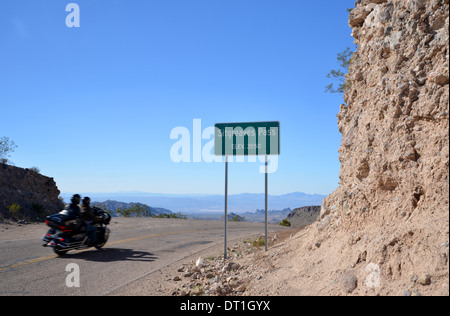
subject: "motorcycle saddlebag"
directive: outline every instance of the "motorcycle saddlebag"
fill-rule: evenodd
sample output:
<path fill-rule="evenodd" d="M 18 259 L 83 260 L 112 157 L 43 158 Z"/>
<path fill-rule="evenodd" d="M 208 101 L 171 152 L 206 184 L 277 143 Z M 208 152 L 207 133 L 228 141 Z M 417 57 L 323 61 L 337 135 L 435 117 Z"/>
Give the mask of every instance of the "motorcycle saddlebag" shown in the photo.
<path fill-rule="evenodd" d="M 79 221 L 73 213 L 67 210 L 64 210 L 59 213 L 55 214 L 53 214 L 47 217 L 45 223 L 50 227 L 55 229 L 64 230 L 75 230 L 79 225 Z"/>

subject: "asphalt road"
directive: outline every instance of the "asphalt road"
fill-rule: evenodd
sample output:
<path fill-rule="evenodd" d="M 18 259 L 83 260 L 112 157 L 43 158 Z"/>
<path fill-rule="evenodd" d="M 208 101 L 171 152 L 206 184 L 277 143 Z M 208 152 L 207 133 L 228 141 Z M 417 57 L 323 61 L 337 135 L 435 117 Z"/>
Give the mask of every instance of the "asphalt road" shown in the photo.
<path fill-rule="evenodd" d="M 82 295 L 95 296 L 111 294 L 130 283 L 150 275 L 160 269 L 213 247 L 223 246 L 224 227 L 222 222 L 208 221 L 161 219 L 121 219 L 114 219 L 109 227 L 112 231 L 109 241 L 103 249 L 99 250 L 92 248 L 80 251 L 72 251 L 63 257 L 56 256 L 51 248 L 42 247 L 41 237 L 47 230 L 46 225 L 26 225 L 22 227 L 3 227 L 0 234 L 0 296 L 30 295 L 34 296 L 47 295 Z M 228 241 L 264 233 L 264 223 L 228 223 Z M 74 280 L 73 262 L 79 267 L 79 287 L 69 287 Z M 269 230 L 274 231 L 283 228 L 269 225 Z"/>

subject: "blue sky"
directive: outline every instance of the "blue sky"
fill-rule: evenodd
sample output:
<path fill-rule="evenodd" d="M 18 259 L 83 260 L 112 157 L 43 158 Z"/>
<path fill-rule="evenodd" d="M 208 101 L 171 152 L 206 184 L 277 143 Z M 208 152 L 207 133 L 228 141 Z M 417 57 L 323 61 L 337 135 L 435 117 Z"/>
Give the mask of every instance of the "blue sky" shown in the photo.
<path fill-rule="evenodd" d="M 179 126 L 188 128 L 193 137 L 193 119 L 201 119 L 202 129 L 224 122 L 281 121 L 281 151 L 277 171 L 269 176 L 271 194 L 297 192 L 329 194 L 337 187 L 339 170 L 338 150 L 341 140 L 336 117 L 343 95 L 324 93 L 324 87 L 330 82 L 326 76 L 330 69 L 337 67 L 336 55 L 347 47 L 353 47 L 346 9 L 354 6 L 354 1 L 246 0 L 88 0 L 73 1 L 80 7 L 80 28 L 66 27 L 66 5 L 71 1 L 1 0 L 0 8 L 0 136 L 8 136 L 19 146 L 9 159 L 19 167 L 38 167 L 43 174 L 54 178 L 62 192 L 98 192 L 141 191 L 157 193 L 224 193 L 224 163 L 173 163 L 169 151 L 176 141 L 170 138 L 171 130 Z M 259 163 L 230 163 L 229 193 L 264 193 L 264 175 L 259 173 Z"/>

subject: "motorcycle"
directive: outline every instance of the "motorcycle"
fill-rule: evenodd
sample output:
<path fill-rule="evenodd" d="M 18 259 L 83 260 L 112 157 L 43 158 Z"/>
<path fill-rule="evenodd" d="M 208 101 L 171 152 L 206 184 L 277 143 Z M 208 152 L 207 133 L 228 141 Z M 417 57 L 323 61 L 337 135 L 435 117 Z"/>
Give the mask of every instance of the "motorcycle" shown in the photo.
<path fill-rule="evenodd" d="M 64 255 L 71 250 L 79 250 L 94 247 L 98 249 L 102 248 L 107 242 L 111 231 L 107 226 L 110 223 L 111 217 L 108 213 L 97 207 L 92 207 L 93 213 L 101 219 L 93 225 L 97 228 L 97 241 L 95 245 L 92 245 L 90 240 L 85 231 L 85 226 L 80 218 L 78 218 L 69 210 L 64 210 L 58 213 L 51 215 L 46 218 L 45 222 L 50 228 L 47 233 L 43 236 L 44 247 L 52 247 L 55 253 L 60 256 Z"/>

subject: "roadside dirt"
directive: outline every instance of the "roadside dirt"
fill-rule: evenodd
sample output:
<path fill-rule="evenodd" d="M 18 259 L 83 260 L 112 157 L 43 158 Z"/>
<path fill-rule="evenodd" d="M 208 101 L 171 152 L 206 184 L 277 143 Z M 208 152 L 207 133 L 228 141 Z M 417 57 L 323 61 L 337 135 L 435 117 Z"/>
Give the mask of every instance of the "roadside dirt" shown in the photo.
<path fill-rule="evenodd" d="M 198 278 L 184 277 L 184 271 L 195 265 L 199 258 L 205 262 L 205 268 L 207 264 L 215 264 L 215 267 L 209 271 L 222 271 L 223 267 L 231 262 L 240 261 L 244 267 L 248 261 L 252 261 L 251 253 L 255 255 L 264 252 L 264 245 L 256 241 L 264 238 L 264 235 L 250 235 L 245 238 L 236 238 L 228 240 L 228 260 L 223 260 L 223 256 L 224 250 L 223 241 L 217 242 L 202 250 L 175 261 L 167 266 L 156 270 L 128 284 L 108 293 L 108 295 L 117 296 L 167 296 L 192 295 L 217 295 L 217 293 L 211 292 L 205 293 L 206 289 L 206 284 L 201 284 L 202 278 L 199 274 Z M 282 229 L 275 233 L 269 233 L 269 246 L 273 247 L 280 244 L 287 238 L 299 231 L 299 229 Z M 237 295 L 237 291 L 233 292 L 220 294 Z"/>
<path fill-rule="evenodd" d="M 32 238 L 35 236 L 43 235 L 46 230 L 45 224 L 41 223 L 24 224 L 20 224 L 0 223 L 0 242 L 4 241 L 13 240 L 19 240 Z"/>
<path fill-rule="evenodd" d="M 161 293 L 165 295 L 194 296 L 212 295 L 245 296 L 399 296 L 449 296 L 448 271 L 448 241 L 441 244 L 437 248 L 427 252 L 410 272 L 407 262 L 399 262 L 397 266 L 392 264 L 397 253 L 408 250 L 407 239 L 416 240 L 418 244 L 423 243 L 418 235 L 414 238 L 407 234 L 392 241 L 382 238 L 383 234 L 397 234 L 388 228 L 369 231 L 367 237 L 350 236 L 346 231 L 336 231 L 332 239 L 319 233 L 316 223 L 303 230 L 278 232 L 270 235 L 269 252 L 264 252 L 264 246 L 259 245 L 260 236 L 256 236 L 252 239 L 243 239 L 230 244 L 228 260 L 224 261 L 220 252 L 211 250 L 203 255 L 188 260 L 163 272 L 165 280 Z M 378 240 L 377 235 L 382 242 L 380 248 L 385 261 L 369 260 L 367 242 L 373 243 Z M 421 270 L 430 260 L 439 262 L 435 271 Z M 423 251 L 419 246 L 415 252 Z M 403 272 L 402 277 L 396 275 Z"/>

